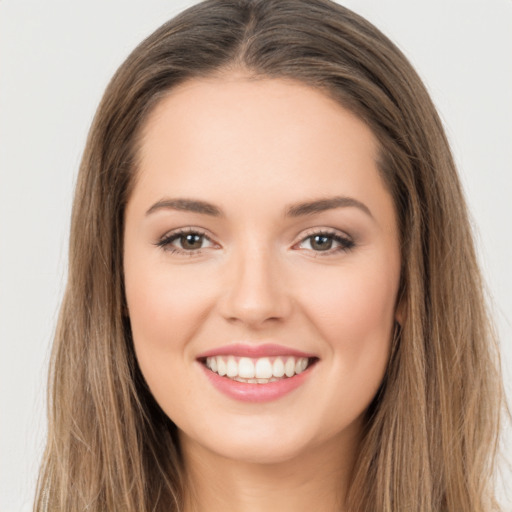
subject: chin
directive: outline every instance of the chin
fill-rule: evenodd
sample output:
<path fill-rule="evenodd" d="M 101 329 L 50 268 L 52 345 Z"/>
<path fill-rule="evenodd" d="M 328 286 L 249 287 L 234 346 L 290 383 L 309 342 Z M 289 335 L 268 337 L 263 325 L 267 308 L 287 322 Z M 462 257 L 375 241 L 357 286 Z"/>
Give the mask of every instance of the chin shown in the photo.
<path fill-rule="evenodd" d="M 249 443 L 242 440 L 235 444 L 231 443 L 221 446 L 210 446 L 209 449 L 215 451 L 219 455 L 227 459 L 242 463 L 266 465 L 280 464 L 292 461 L 299 458 L 308 448 L 302 443 L 292 443 L 288 442 L 284 444 L 275 439 L 272 443 L 253 442 Z"/>
<path fill-rule="evenodd" d="M 261 422 L 254 418 L 246 417 L 244 421 L 222 425 L 205 425 L 205 431 L 197 431 L 182 434 L 180 439 L 186 451 L 195 450 L 200 446 L 212 455 L 243 463 L 260 464 L 264 465 L 286 463 L 303 457 L 309 452 L 313 452 L 325 442 L 329 443 L 329 439 L 318 439 L 314 427 L 302 424 L 300 429 L 290 429 L 290 421 L 273 423 L 269 418 L 261 418 Z"/>

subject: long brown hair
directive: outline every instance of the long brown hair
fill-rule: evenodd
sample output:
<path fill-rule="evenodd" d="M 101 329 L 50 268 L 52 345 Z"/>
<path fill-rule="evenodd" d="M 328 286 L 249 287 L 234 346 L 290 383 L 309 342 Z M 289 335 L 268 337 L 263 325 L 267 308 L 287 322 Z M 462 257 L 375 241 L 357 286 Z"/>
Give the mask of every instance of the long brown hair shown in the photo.
<path fill-rule="evenodd" d="M 330 0 L 208 0 L 190 8 L 162 26 L 136 48 L 115 74 L 105 93 L 91 127 L 78 178 L 72 216 L 68 282 L 56 333 L 50 371 L 48 442 L 41 470 L 35 511 L 122 511 L 139 512 L 181 510 L 184 478 L 175 428 L 153 399 L 138 368 L 133 348 L 123 289 L 123 243 L 124 211 L 136 174 L 139 135 L 150 110 L 171 88 L 187 80 L 237 70 L 256 77 L 292 79 L 324 91 L 366 122 L 380 142 L 379 167 L 395 203 L 401 236 L 402 266 L 400 293 L 404 321 L 394 342 L 385 379 L 369 410 L 362 445 L 350 486 L 347 507 L 352 512 L 392 512 L 403 511 L 486 512 L 496 507 L 492 484 L 503 395 L 496 348 L 485 305 L 464 198 L 442 124 L 421 80 L 398 48 L 366 20 Z"/>

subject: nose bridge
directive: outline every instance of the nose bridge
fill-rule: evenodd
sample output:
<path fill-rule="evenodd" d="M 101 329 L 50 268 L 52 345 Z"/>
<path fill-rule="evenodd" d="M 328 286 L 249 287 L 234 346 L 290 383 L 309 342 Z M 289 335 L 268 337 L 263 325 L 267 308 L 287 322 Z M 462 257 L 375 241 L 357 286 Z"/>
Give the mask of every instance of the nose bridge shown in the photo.
<path fill-rule="evenodd" d="M 281 269 L 282 262 L 278 255 L 266 244 L 254 238 L 234 249 L 228 264 L 229 269 L 224 298 L 223 313 L 226 318 L 231 320 L 236 319 L 248 324 L 261 324 L 267 320 L 284 318 L 290 312 L 290 300 L 286 291 L 285 274 Z"/>

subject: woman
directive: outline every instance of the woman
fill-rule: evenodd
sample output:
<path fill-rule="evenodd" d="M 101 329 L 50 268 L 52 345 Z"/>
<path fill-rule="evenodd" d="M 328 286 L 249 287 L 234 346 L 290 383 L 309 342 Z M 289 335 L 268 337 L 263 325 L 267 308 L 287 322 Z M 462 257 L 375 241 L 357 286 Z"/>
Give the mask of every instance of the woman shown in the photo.
<path fill-rule="evenodd" d="M 348 10 L 326 0 L 218 1 L 199 3 L 158 29 L 129 56 L 109 85 L 92 126 L 81 166 L 73 210 L 69 278 L 54 347 L 49 437 L 36 508 L 42 510 L 191 510 L 488 511 L 495 506 L 491 484 L 501 407 L 501 384 L 462 193 L 441 123 L 423 85 L 400 51 L 373 26 Z"/>

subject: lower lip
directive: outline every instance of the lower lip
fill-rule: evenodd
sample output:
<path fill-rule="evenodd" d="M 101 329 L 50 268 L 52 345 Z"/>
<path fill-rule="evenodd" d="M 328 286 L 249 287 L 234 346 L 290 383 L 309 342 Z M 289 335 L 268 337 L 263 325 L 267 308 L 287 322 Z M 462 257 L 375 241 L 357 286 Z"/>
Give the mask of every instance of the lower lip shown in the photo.
<path fill-rule="evenodd" d="M 308 367 L 305 371 L 292 377 L 264 384 L 255 384 L 239 382 L 226 377 L 222 377 L 209 369 L 201 363 L 200 364 L 206 376 L 214 387 L 229 397 L 239 401 L 257 403 L 273 401 L 278 399 L 290 393 L 304 383 L 311 373 L 312 366 Z"/>

